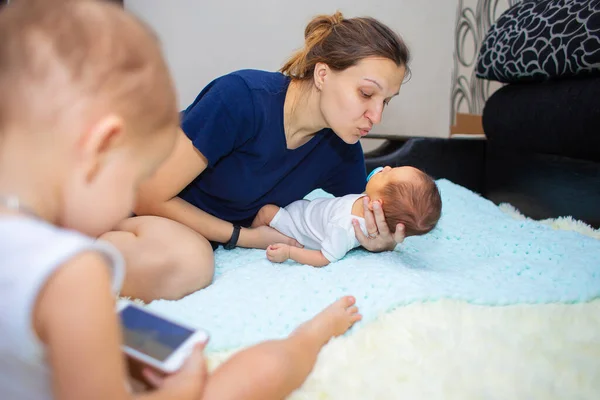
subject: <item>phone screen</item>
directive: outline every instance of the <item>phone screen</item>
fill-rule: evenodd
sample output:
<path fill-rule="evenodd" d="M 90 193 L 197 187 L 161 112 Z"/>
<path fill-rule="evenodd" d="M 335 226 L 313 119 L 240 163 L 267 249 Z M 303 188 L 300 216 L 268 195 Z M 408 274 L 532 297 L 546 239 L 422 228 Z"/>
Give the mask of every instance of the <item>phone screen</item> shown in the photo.
<path fill-rule="evenodd" d="M 138 308 L 128 305 L 120 313 L 124 336 L 124 341 L 125 345 L 160 361 L 164 361 L 183 343 L 194 333 L 194 331 L 146 312 Z"/>

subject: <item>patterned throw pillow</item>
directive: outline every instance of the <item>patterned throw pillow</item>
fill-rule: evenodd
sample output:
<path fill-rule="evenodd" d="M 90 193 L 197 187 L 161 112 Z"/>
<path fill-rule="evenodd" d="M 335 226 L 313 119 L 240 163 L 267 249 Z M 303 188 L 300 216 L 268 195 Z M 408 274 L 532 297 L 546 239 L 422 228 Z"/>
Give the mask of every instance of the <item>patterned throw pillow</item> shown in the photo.
<path fill-rule="evenodd" d="M 508 83 L 528 81 L 541 81 L 551 78 L 595 74 L 600 75 L 600 0 L 524 0 L 506 11 L 489 30 L 482 44 L 476 68 L 477 77 Z"/>

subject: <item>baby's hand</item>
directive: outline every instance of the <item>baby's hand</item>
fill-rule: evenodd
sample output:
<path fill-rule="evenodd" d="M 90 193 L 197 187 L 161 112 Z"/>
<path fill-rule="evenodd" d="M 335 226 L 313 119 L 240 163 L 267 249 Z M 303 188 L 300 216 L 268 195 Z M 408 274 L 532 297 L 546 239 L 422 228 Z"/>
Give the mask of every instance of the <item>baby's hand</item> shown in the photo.
<path fill-rule="evenodd" d="M 290 245 L 281 243 L 276 243 L 278 244 L 271 245 L 267 247 L 267 258 L 272 262 L 282 263 L 290 258 Z"/>

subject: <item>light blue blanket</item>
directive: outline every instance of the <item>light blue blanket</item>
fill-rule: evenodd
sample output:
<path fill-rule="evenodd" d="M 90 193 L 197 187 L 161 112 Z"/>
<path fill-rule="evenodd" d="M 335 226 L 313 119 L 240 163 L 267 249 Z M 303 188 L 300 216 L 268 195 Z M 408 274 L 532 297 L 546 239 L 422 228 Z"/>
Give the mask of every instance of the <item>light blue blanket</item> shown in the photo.
<path fill-rule="evenodd" d="M 381 313 L 412 302 L 451 298 L 487 305 L 502 305 L 522 303 L 581 302 L 600 296 L 600 241 L 570 231 L 558 231 L 533 221 L 517 221 L 500 211 L 494 204 L 462 187 L 441 179 L 438 183 L 443 198 L 443 213 L 437 228 L 428 235 L 409 238 L 393 252 L 375 254 L 355 249 L 340 261 L 320 269 L 294 263 L 272 264 L 266 259 L 264 250 L 216 250 L 216 279 L 211 286 L 176 302 L 160 301 L 149 304 L 150 308 L 165 311 L 177 318 L 207 330 L 211 337 L 209 350 L 223 350 L 288 335 L 296 326 L 342 295 L 351 294 L 355 296 L 365 322 L 374 319 Z"/>

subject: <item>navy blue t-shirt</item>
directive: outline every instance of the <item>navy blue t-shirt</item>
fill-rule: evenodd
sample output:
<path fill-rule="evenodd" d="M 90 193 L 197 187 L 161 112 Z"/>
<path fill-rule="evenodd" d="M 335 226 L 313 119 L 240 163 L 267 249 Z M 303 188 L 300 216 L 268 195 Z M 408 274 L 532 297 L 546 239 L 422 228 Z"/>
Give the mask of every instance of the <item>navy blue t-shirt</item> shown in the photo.
<path fill-rule="evenodd" d="M 290 79 L 281 73 L 252 70 L 242 70 L 218 78 L 205 87 L 195 100 L 182 114 L 181 126 L 196 148 L 208 159 L 208 167 L 179 194 L 181 198 L 218 218 L 245 226 L 249 226 L 261 207 L 267 204 L 274 204 L 282 207 L 302 198 L 313 190 L 319 187 L 336 196 L 364 192 L 366 176 L 363 152 L 359 143 L 353 145 L 345 144 L 331 129 L 325 129 L 317 133 L 309 142 L 294 150 L 287 149 L 284 128 L 284 102 Z"/>

